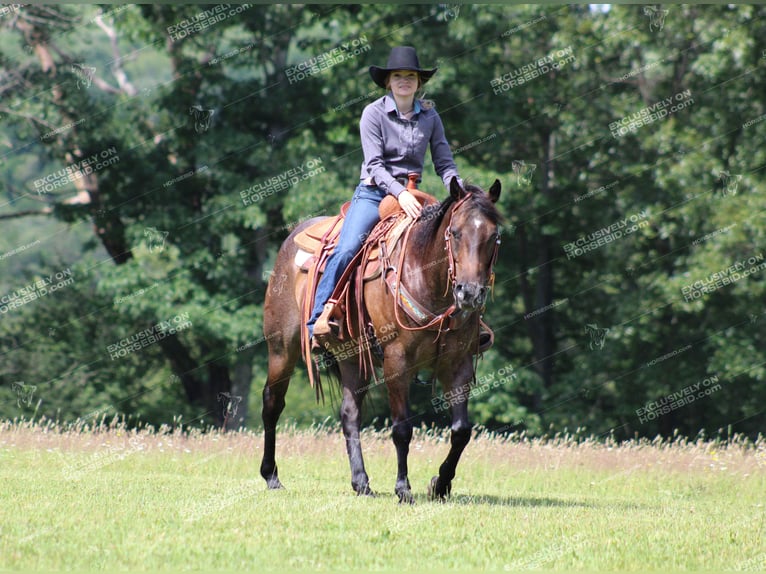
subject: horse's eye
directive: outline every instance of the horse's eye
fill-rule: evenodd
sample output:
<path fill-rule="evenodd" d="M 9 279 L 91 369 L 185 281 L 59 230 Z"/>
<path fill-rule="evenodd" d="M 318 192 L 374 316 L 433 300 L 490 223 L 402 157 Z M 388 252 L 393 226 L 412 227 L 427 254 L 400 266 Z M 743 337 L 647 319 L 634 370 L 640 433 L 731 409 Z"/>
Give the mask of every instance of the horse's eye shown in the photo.
<path fill-rule="evenodd" d="M 450 234 L 456 239 L 460 239 L 461 234 L 459 230 L 454 228 L 450 228 Z"/>

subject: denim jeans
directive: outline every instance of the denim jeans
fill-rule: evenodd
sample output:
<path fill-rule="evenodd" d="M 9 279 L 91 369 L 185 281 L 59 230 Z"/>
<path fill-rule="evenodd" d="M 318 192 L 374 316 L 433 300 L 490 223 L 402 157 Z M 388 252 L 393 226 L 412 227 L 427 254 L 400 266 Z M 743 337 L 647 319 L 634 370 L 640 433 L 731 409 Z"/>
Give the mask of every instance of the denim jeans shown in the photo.
<path fill-rule="evenodd" d="M 357 253 L 368 235 L 379 219 L 378 206 L 386 194 L 378 187 L 365 185 L 360 183 L 357 187 L 352 198 L 350 207 L 345 217 L 336 247 L 328 259 L 323 273 L 318 283 L 311 316 L 307 324 L 309 331 L 309 336 L 313 336 L 313 328 L 316 321 L 321 314 L 324 306 L 332 294 L 338 281 L 349 263 Z"/>

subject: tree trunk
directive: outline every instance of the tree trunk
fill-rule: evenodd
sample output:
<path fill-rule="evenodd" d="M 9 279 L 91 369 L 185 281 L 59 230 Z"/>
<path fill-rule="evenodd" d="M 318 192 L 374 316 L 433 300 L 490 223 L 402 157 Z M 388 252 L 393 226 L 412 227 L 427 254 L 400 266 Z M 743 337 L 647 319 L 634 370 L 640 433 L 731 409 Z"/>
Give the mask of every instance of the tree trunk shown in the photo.
<path fill-rule="evenodd" d="M 204 402 L 204 398 L 203 394 L 204 384 L 197 375 L 198 371 L 198 367 L 197 363 L 190 355 L 186 347 L 182 345 L 176 334 L 159 341 L 159 345 L 170 364 L 172 370 L 179 378 L 186 394 L 188 401 L 192 404 L 202 405 Z"/>
<path fill-rule="evenodd" d="M 536 287 L 536 304 L 538 309 L 544 308 L 548 310 L 538 315 L 539 320 L 537 324 L 538 329 L 537 366 L 545 388 L 550 388 L 553 383 L 554 353 L 556 349 L 555 332 L 555 309 L 552 308 L 554 287 L 552 237 L 541 230 L 537 259 L 538 279 Z M 555 132 L 546 130 L 543 139 L 543 163 L 541 189 L 543 196 L 547 198 L 546 209 L 553 203 L 554 188 L 554 170 L 553 157 L 555 157 Z"/>
<path fill-rule="evenodd" d="M 522 295 L 526 311 L 525 320 L 533 347 L 534 367 L 541 379 L 545 390 L 553 385 L 554 354 L 556 349 L 554 310 L 551 306 L 553 302 L 554 282 L 552 262 L 553 258 L 552 238 L 543 231 L 543 222 L 539 222 L 539 229 L 537 246 L 530 248 L 526 226 L 521 224 L 517 231 L 520 243 L 520 264 L 521 268 L 520 279 Z M 552 199 L 554 172 L 552 159 L 555 155 L 555 137 L 552 130 L 545 130 L 543 134 L 543 151 L 541 193 L 548 199 Z M 542 405 L 542 393 L 538 390 L 533 395 L 533 402 L 531 407 L 538 412 Z M 530 261 L 534 255 L 535 262 L 536 280 L 533 286 L 529 281 Z M 552 202 L 546 201 L 544 209 Z"/>

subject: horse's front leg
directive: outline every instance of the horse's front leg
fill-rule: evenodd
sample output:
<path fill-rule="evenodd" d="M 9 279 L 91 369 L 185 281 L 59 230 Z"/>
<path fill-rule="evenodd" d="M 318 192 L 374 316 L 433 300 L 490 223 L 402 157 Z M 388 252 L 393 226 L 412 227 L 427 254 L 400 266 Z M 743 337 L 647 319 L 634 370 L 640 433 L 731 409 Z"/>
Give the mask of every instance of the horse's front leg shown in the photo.
<path fill-rule="evenodd" d="M 397 475 L 395 490 L 400 503 L 413 504 L 414 500 L 408 478 L 408 459 L 409 447 L 413 433 L 409 404 L 409 386 L 415 375 L 414 369 L 402 367 L 407 364 L 403 345 L 388 345 L 385 350 L 384 375 L 388 393 L 393 426 L 392 431 L 392 437 L 397 453 Z"/>
<path fill-rule="evenodd" d="M 433 500 L 444 500 L 451 495 L 451 482 L 455 475 L 457 466 L 462 453 L 471 438 L 471 425 L 468 418 L 468 402 L 471 382 L 473 377 L 473 367 L 470 356 L 463 361 L 453 374 L 447 373 L 441 378 L 445 394 L 449 399 L 449 403 L 452 416 L 451 433 L 451 443 L 449 453 L 439 469 L 439 475 L 432 478 L 428 491 L 429 498 Z"/>
<path fill-rule="evenodd" d="M 365 469 L 360 440 L 361 412 L 362 401 L 366 393 L 367 386 L 365 381 L 361 381 L 358 375 L 358 365 L 341 364 L 342 400 L 340 415 L 351 471 L 352 478 L 351 482 L 353 490 L 359 495 L 374 495 L 369 484 L 369 478 Z"/>

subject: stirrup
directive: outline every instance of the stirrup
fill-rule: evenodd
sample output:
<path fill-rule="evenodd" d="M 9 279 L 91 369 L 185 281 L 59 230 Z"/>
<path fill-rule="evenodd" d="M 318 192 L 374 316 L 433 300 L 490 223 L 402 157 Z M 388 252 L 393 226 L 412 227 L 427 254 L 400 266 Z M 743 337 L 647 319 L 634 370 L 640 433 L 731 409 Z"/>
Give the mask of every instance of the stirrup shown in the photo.
<path fill-rule="evenodd" d="M 334 316 L 335 304 L 331 303 L 326 303 L 321 314 L 314 324 L 313 334 L 313 338 L 322 339 L 332 336 L 337 337 L 340 331 L 340 326 Z"/>
<path fill-rule="evenodd" d="M 322 344 L 318 338 L 312 335 L 310 342 L 310 348 L 312 355 L 316 355 L 320 354 L 324 352 L 324 348 Z"/>
<path fill-rule="evenodd" d="M 479 342 L 477 354 L 481 354 L 488 350 L 493 345 L 494 341 L 494 334 L 492 330 L 482 321 L 479 327 L 479 333 L 478 338 Z"/>

